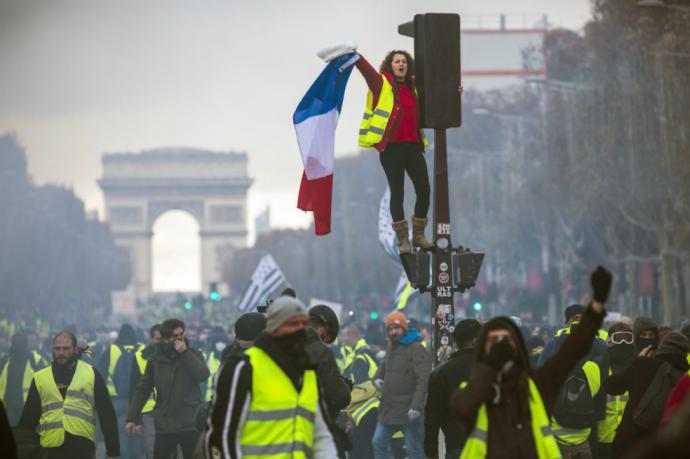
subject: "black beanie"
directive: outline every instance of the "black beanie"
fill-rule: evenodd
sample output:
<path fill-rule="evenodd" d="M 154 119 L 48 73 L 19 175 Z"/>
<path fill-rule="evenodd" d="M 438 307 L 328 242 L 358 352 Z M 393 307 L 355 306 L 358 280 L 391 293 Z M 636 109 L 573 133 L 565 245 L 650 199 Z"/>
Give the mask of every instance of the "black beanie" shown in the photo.
<path fill-rule="evenodd" d="M 585 307 L 581 305 L 577 304 L 575 304 L 568 306 L 565 310 L 565 322 L 568 322 L 574 315 L 583 314 L 585 309 Z"/>
<path fill-rule="evenodd" d="M 238 339 L 244 341 L 254 341 L 259 337 L 266 327 L 266 319 L 263 314 L 256 312 L 251 312 L 242 315 L 237 321 L 235 325 L 235 334 Z"/>

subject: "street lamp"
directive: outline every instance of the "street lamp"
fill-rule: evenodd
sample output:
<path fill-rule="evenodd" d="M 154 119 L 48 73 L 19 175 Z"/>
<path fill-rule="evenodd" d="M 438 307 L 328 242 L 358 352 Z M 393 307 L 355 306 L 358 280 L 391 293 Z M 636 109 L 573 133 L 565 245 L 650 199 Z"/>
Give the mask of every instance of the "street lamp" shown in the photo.
<path fill-rule="evenodd" d="M 685 6 L 670 4 L 665 3 L 663 0 L 638 0 L 638 6 L 645 7 L 665 9 L 677 11 L 686 13 L 690 13 L 690 6 Z"/>

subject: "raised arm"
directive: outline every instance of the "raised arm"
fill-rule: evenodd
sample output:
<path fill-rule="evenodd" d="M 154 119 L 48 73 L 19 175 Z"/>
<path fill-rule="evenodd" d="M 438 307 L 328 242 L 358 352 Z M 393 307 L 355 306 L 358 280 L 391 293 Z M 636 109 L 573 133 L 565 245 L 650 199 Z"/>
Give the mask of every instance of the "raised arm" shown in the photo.
<path fill-rule="evenodd" d="M 383 76 L 377 71 L 371 65 L 360 53 L 359 58 L 355 65 L 364 78 L 370 90 L 373 94 L 375 99 L 379 97 L 383 85 L 382 80 Z"/>

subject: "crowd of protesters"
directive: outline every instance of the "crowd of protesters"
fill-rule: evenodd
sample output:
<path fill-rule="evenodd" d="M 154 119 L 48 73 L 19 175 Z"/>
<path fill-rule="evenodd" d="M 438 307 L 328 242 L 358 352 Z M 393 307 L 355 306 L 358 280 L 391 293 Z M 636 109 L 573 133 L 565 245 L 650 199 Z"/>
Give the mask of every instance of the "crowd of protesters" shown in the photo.
<path fill-rule="evenodd" d="M 424 458 L 615 458 L 690 457 L 687 435 L 690 430 L 690 323 L 676 329 L 660 326 L 648 316 L 628 321 L 606 322 L 605 308 L 612 277 L 601 267 L 591 275 L 592 302 L 565 307 L 563 325 L 556 330 L 539 324 L 528 327 L 515 317 L 494 317 L 487 321 L 461 319 L 453 329 L 456 350 L 446 362 L 434 364 L 426 327 L 397 310 L 383 320 L 363 324 L 351 316 L 342 321 L 330 307 L 320 304 L 309 309 L 288 289 L 264 311 L 244 314 L 231 327 L 191 325 L 173 317 L 144 330 L 124 324 L 115 332 L 104 327 L 90 333 L 71 328 L 47 337 L 32 331 L 14 333 L 0 361 L 0 425 L 3 457 L 70 458 L 115 457 L 138 458 L 351 458 L 355 459 Z"/>

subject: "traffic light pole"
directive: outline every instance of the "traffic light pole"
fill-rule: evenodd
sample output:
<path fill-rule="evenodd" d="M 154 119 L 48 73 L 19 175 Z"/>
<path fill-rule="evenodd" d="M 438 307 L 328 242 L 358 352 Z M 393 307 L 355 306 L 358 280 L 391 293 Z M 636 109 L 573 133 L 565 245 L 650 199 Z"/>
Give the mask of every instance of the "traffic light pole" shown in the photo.
<path fill-rule="evenodd" d="M 434 247 L 428 250 L 420 250 L 411 254 L 401 255 L 401 260 L 409 281 L 422 292 L 430 291 L 432 299 L 431 310 L 431 322 L 433 326 L 433 341 L 434 359 L 437 364 L 446 360 L 452 351 L 455 316 L 453 297 L 456 291 L 462 292 L 474 286 L 485 254 L 472 252 L 461 247 L 453 248 L 451 238 L 446 129 L 461 126 L 461 106 L 458 91 L 460 71 L 460 17 L 455 14 L 415 14 L 414 21 L 399 25 L 398 32 L 414 38 L 417 83 L 422 127 L 434 129 L 433 237 Z"/>
<path fill-rule="evenodd" d="M 454 329 L 454 319 L 455 315 L 453 297 L 454 291 L 453 284 L 451 225 L 450 221 L 446 129 L 434 129 L 434 160 L 433 217 L 433 240 L 435 248 L 431 258 L 432 312 L 431 321 L 434 328 L 432 346 L 434 350 L 436 363 L 446 361 L 452 350 L 452 333 Z"/>

